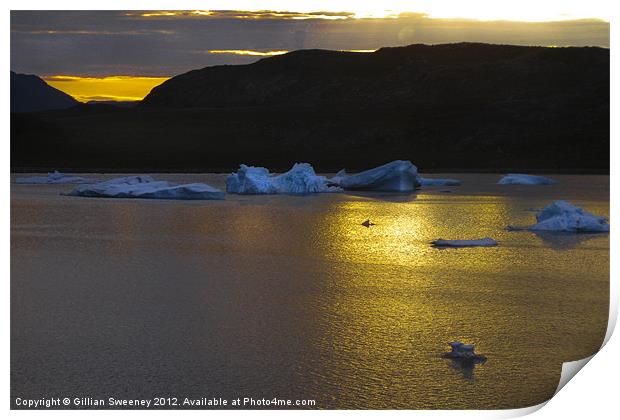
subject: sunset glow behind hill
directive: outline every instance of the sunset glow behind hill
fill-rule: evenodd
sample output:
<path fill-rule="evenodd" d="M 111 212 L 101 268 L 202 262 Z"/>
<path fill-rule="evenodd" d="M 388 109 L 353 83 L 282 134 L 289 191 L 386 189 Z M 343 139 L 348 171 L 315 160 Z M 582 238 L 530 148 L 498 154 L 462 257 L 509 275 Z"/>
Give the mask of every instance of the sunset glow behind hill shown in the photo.
<path fill-rule="evenodd" d="M 138 101 L 148 94 L 152 88 L 160 84 L 169 79 L 169 77 L 118 76 L 94 77 L 87 77 L 60 75 L 42 77 L 48 84 L 72 96 L 77 100 L 83 102 L 94 101 Z"/>

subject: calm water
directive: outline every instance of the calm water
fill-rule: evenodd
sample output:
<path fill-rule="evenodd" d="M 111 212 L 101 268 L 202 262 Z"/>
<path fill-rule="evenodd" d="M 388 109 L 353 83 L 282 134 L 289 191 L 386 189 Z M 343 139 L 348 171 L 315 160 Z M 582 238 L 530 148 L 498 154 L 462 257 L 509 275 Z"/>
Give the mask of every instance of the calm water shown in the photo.
<path fill-rule="evenodd" d="M 597 214 L 609 216 L 609 176 L 555 176 L 562 183 L 552 186 L 497 186 L 498 175 L 446 175 L 465 181 L 462 187 L 429 188 L 412 195 L 370 194 L 330 194 L 307 196 L 227 196 L 225 201 L 193 202 L 66 197 L 58 194 L 72 189 L 71 185 L 11 185 L 11 397 L 138 397 L 311 398 L 322 408 L 517 408 L 548 400 L 557 386 L 563 361 L 583 358 L 598 350 L 606 331 L 609 293 L 609 235 L 538 235 L 528 232 L 507 232 L 505 226 L 533 224 L 534 211 L 555 199 L 566 199 Z M 453 339 L 475 343 L 489 362 L 464 370 L 439 356 Z M 496 248 L 438 249 L 428 246 L 433 238 L 464 239 L 491 236 L 500 243 Z M 223 188 L 225 175 L 154 175 L 159 179 L 203 181 Z M 369 228 L 360 225 L 367 217 L 377 224 Z"/>

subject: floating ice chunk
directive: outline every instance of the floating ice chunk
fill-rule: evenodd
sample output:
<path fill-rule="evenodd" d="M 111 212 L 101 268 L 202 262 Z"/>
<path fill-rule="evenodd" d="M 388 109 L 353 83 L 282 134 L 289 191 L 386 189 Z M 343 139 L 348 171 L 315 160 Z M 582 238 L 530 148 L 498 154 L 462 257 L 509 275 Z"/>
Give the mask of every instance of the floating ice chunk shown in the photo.
<path fill-rule="evenodd" d="M 540 176 L 523 174 L 507 174 L 498 181 L 498 184 L 507 185 L 546 185 L 557 184 L 558 182 L 552 179 Z"/>
<path fill-rule="evenodd" d="M 461 359 L 476 363 L 483 363 L 487 360 L 486 356 L 480 354 L 476 354 L 474 345 L 470 344 L 465 344 L 459 341 L 447 343 L 451 346 L 451 351 L 443 354 L 442 357 L 446 358 L 457 359 Z"/>
<path fill-rule="evenodd" d="M 565 201 L 555 201 L 542 209 L 536 216 L 537 223 L 530 227 L 529 230 L 538 231 L 550 231 L 583 233 L 592 232 L 609 232 L 610 226 L 606 218 L 594 215 Z"/>
<path fill-rule="evenodd" d="M 490 238 L 481 238 L 483 239 L 467 240 L 452 240 L 438 239 L 431 242 L 435 247 L 491 247 L 499 245 L 494 239 Z"/>
<path fill-rule="evenodd" d="M 230 175 L 227 179 L 227 192 L 238 194 L 301 194 L 335 192 L 340 192 L 341 188 L 333 185 L 326 177 L 317 175 L 311 165 L 307 163 L 296 163 L 289 171 L 280 175 L 276 175 L 270 174 L 266 168 L 258 167 L 251 167 L 242 164 L 237 172 Z"/>
<path fill-rule="evenodd" d="M 330 179 L 330 181 L 337 183 L 344 178 L 348 176 L 345 169 L 342 169 L 338 172 L 337 172 L 335 176 Z"/>
<path fill-rule="evenodd" d="M 90 185 L 81 185 L 68 194 L 72 196 L 97 197 L 124 198 L 172 199 L 183 200 L 211 200 L 224 199 L 225 193 L 204 183 L 194 183 L 178 185 L 172 184 L 166 181 L 155 181 L 151 176 L 130 176 L 110 180 Z"/>
<path fill-rule="evenodd" d="M 428 178 L 418 177 L 418 181 L 421 186 L 457 186 L 461 185 L 461 180 L 451 179 Z"/>
<path fill-rule="evenodd" d="M 20 184 L 73 184 L 94 183 L 98 181 L 86 178 L 63 174 L 57 171 L 55 171 L 46 175 L 48 176 L 36 176 L 23 178 L 19 178 L 15 179 L 15 183 Z"/>
<path fill-rule="evenodd" d="M 396 160 L 381 166 L 352 175 L 348 175 L 344 169 L 337 173 L 330 181 L 346 190 L 386 191 L 389 192 L 410 192 L 416 189 L 419 185 L 417 167 L 409 161 Z"/>
<path fill-rule="evenodd" d="M 293 194 L 321 193 L 326 192 L 340 192 L 341 188 L 331 185 L 325 176 L 318 176 L 311 165 L 307 163 L 296 163 L 290 171 L 274 177 L 274 182 L 278 193 Z"/>
<path fill-rule="evenodd" d="M 228 193 L 245 194 L 276 194 L 277 190 L 273 182 L 270 178 L 272 178 L 267 169 L 262 167 L 253 167 L 242 164 L 237 172 L 228 176 L 226 183 L 226 189 Z"/>

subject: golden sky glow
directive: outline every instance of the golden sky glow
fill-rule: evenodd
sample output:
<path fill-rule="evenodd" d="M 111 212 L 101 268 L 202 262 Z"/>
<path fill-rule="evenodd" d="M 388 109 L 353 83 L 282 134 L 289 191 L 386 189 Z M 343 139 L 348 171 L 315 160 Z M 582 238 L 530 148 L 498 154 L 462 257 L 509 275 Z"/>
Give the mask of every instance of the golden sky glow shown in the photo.
<path fill-rule="evenodd" d="M 418 0 L 414 2 L 407 0 L 384 0 L 380 2 L 364 2 L 357 0 L 328 1 L 316 0 L 309 1 L 297 0 L 265 0 L 260 2 L 260 8 L 256 8 L 256 1 L 209 1 L 210 10 L 176 11 L 155 11 L 133 12 L 133 16 L 152 17 L 197 16 L 220 17 L 243 19 L 344 19 L 395 18 L 404 13 L 421 13 L 433 18 L 488 20 L 505 20 L 527 22 L 538 22 L 583 19 L 600 19 L 608 21 L 610 12 L 609 2 L 604 0 L 592 0 L 588 1 L 578 0 L 522 0 L 515 2 L 480 0 Z"/>
<path fill-rule="evenodd" d="M 189 11 L 171 10 L 160 11 L 152 10 L 154 11 L 134 12 L 128 12 L 124 14 L 127 16 L 154 17 L 163 17 L 186 16 L 209 16 L 213 14 L 213 12 L 206 10 L 193 10 Z"/>
<path fill-rule="evenodd" d="M 254 56 L 272 56 L 285 54 L 290 51 L 284 50 L 267 51 L 247 50 L 209 50 L 208 52 L 212 54 L 229 54 L 233 55 Z"/>
<path fill-rule="evenodd" d="M 258 20 L 263 19 L 284 19 L 301 20 L 314 19 L 337 20 L 356 18 L 355 12 L 327 11 L 311 11 L 307 12 L 291 11 L 259 10 L 168 10 L 154 11 L 138 11 L 126 12 L 125 15 L 131 17 L 160 18 L 167 18 L 182 17 L 180 18 L 203 17 L 233 19 Z"/>
<path fill-rule="evenodd" d="M 266 57 L 285 54 L 289 52 L 288 50 L 263 51 L 253 50 L 209 50 L 208 53 L 213 54 L 225 54 L 247 56 L 251 56 Z M 371 53 L 377 51 L 374 49 L 342 49 L 337 51 L 349 52 L 366 53 Z"/>
<path fill-rule="evenodd" d="M 376 51 L 376 49 L 347 49 L 343 50 L 338 50 L 341 51 L 347 52 L 366 53 L 372 53 Z"/>
<path fill-rule="evenodd" d="M 48 84 L 72 96 L 77 100 L 83 102 L 94 100 L 134 101 L 143 99 L 150 91 L 154 87 L 169 79 L 169 77 L 118 76 L 96 77 L 87 77 L 60 75 L 42 77 Z"/>

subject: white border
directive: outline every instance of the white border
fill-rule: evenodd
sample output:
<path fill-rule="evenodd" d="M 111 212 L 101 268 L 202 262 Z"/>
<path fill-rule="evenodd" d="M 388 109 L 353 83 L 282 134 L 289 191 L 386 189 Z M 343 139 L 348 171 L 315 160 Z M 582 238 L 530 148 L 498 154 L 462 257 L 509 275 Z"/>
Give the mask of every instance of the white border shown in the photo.
<path fill-rule="evenodd" d="M 514 417 L 535 412 L 534 417 L 541 419 L 561 418 L 566 419 L 589 417 L 606 418 L 616 411 L 618 394 L 616 383 L 620 369 L 616 354 L 620 354 L 620 343 L 617 337 L 611 336 L 618 314 L 618 258 L 616 229 L 611 230 L 611 294 L 609 326 L 605 346 L 579 374 L 578 379 L 569 382 L 559 393 L 546 404 L 518 410 L 488 411 L 374 411 L 295 411 L 262 411 L 258 412 L 186 411 L 173 413 L 166 411 L 90 411 L 86 414 L 78 411 L 10 411 L 9 415 L 18 418 L 30 418 L 43 416 L 53 418 L 82 418 L 135 417 L 154 419 L 180 415 L 197 418 L 211 417 L 222 418 L 238 414 L 264 419 L 297 417 L 304 418 L 319 416 L 369 418 L 378 416 L 390 418 L 441 418 L 457 416 L 461 419 L 498 418 Z M 9 376 L 10 368 L 9 345 L 10 295 L 9 291 L 10 265 L 10 182 L 9 123 L 10 95 L 8 72 L 0 84 L 0 94 L 4 99 L 4 109 L 1 114 L 3 123 L 2 154 L 3 168 L 1 184 L 3 201 L 2 212 L 3 217 L 2 268 L 2 286 L 4 301 L 4 315 L 1 325 L 4 342 L 2 349 L 5 376 L 2 385 L 3 397 L 0 402 L 4 410 L 9 411 Z M 144 10 L 153 9 L 256 9 L 258 4 L 261 9 L 284 10 L 293 0 L 269 1 L 177 1 L 137 1 L 133 2 L 110 0 L 85 3 L 76 1 L 57 1 L 53 3 L 54 8 L 67 10 L 94 9 Z M 23 10 L 49 9 L 52 4 L 42 1 L 8 1 L 8 9 L 3 16 L 2 22 L 3 28 L 4 68 L 10 67 L 10 9 Z M 296 9 L 321 9 L 323 4 L 343 4 L 344 11 L 348 2 L 332 1 L 296 1 Z M 617 161 L 618 149 L 616 143 L 618 139 L 617 125 L 612 120 L 611 143 L 611 161 Z M 611 220 L 620 220 L 614 197 L 618 196 L 618 185 L 611 184 Z M 612 89 L 611 116 L 617 110 L 618 88 L 617 78 L 612 71 Z M 611 46 L 616 45 L 618 32 L 612 23 L 611 28 Z M 617 18 L 617 7 L 610 6 L 609 22 Z M 612 69 L 618 69 L 617 55 L 612 48 Z M 611 179 L 617 179 L 617 169 L 612 164 Z"/>

